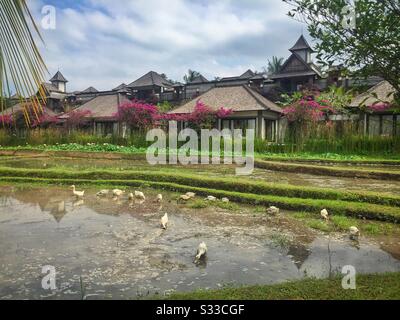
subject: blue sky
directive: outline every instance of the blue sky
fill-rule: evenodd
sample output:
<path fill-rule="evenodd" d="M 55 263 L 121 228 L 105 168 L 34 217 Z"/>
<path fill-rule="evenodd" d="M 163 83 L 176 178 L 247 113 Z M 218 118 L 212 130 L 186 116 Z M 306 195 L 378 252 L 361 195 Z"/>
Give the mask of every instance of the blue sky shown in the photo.
<path fill-rule="evenodd" d="M 42 19 L 41 10 L 44 5 L 52 5 L 56 7 L 57 19 L 55 30 L 41 30 L 46 43 L 40 46 L 51 74 L 59 69 L 69 81 L 68 90 L 82 90 L 92 85 L 100 90 L 112 89 L 123 82 L 129 83 L 150 70 L 167 74 L 169 78 L 180 81 L 189 68 L 199 71 L 208 78 L 239 75 L 248 69 L 261 70 L 273 55 L 288 57 L 288 50 L 306 27 L 286 15 L 289 9 L 281 0 L 134 0 L 31 0 L 29 3 L 38 22 Z"/>

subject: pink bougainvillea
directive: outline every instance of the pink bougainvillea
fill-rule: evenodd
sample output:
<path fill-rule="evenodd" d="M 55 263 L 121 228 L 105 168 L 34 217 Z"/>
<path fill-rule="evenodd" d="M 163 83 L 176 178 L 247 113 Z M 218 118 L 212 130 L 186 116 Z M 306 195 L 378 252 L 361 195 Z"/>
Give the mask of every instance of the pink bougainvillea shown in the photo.
<path fill-rule="evenodd" d="M 185 114 L 179 114 L 167 115 L 163 118 L 166 120 L 182 121 L 187 122 L 189 127 L 195 129 L 211 129 L 215 124 L 218 119 L 226 118 L 234 112 L 230 109 L 222 107 L 215 111 L 200 100 L 198 100 L 193 111 L 193 112 Z"/>
<path fill-rule="evenodd" d="M 45 113 L 41 115 L 38 120 L 34 121 L 34 122 L 32 125 L 33 128 L 41 126 L 48 127 L 53 126 L 59 123 L 60 122 L 58 118 L 55 116 L 47 114 L 49 113 Z"/>
<path fill-rule="evenodd" d="M 88 118 L 90 118 L 92 114 L 89 110 L 82 111 L 78 110 L 69 113 L 65 123 L 68 128 L 77 128 L 86 124 L 89 120 Z"/>
<path fill-rule="evenodd" d="M 3 126 L 10 126 L 12 123 L 12 116 L 8 115 L 1 115 L 0 113 L 0 125 Z"/>
<path fill-rule="evenodd" d="M 132 129 L 137 130 L 144 130 L 155 127 L 158 122 L 161 119 L 159 111 L 157 106 L 143 102 L 135 100 L 127 102 L 120 105 L 117 112 L 115 116 L 120 122 L 124 122 L 128 124 Z"/>
<path fill-rule="evenodd" d="M 160 112 L 157 106 L 140 101 L 134 100 L 135 101 L 126 102 L 120 106 L 116 115 L 114 116 L 121 122 L 125 122 L 133 129 L 142 131 L 156 126 L 167 121 L 180 121 L 187 122 L 191 128 L 197 129 L 206 128 L 212 128 L 218 118 L 224 118 L 228 116 L 232 113 L 232 110 L 228 109 L 222 107 L 216 111 L 213 110 L 202 102 L 200 100 L 196 102 L 193 112 L 186 114 L 165 114 Z"/>
<path fill-rule="evenodd" d="M 307 96 L 295 102 L 283 109 L 283 112 L 286 116 L 289 122 L 305 122 L 310 121 L 314 122 L 319 120 L 325 117 L 330 114 L 334 114 L 335 110 L 329 105 L 329 101 L 326 100 L 316 101 L 313 97 Z"/>
<path fill-rule="evenodd" d="M 372 105 L 368 107 L 368 110 L 372 112 L 383 112 L 389 110 L 391 107 L 392 106 L 388 103 L 380 102 L 382 103 L 377 103 Z"/>

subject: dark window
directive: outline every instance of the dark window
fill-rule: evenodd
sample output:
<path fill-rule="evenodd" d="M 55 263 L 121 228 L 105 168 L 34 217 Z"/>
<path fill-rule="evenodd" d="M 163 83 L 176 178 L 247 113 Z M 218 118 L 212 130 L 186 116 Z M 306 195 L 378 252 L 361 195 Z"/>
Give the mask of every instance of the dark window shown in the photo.
<path fill-rule="evenodd" d="M 274 120 L 265 120 L 266 134 L 266 140 L 270 142 L 275 142 L 276 140 L 276 121 Z"/>

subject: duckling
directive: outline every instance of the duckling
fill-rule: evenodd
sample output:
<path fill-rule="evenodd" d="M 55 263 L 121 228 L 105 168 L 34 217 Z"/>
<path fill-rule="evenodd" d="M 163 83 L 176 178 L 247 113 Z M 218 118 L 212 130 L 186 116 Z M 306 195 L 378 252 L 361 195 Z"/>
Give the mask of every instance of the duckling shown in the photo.
<path fill-rule="evenodd" d="M 209 201 L 213 202 L 217 201 L 217 198 L 213 196 L 208 196 L 208 197 L 204 199 L 207 201 Z"/>
<path fill-rule="evenodd" d="M 156 200 L 156 202 L 161 203 L 163 201 L 163 197 L 162 194 L 158 194 Z"/>
<path fill-rule="evenodd" d="M 128 198 L 128 200 L 134 200 L 134 198 L 135 198 L 133 193 L 129 193 Z"/>
<path fill-rule="evenodd" d="M 103 190 L 99 191 L 96 195 L 97 197 L 101 197 L 106 196 L 108 195 L 110 191 L 108 190 Z"/>
<path fill-rule="evenodd" d="M 195 261 L 193 262 L 197 263 L 203 258 L 205 257 L 208 251 L 208 250 L 207 246 L 205 242 L 201 242 L 197 250 L 197 255 L 196 253 Z"/>
<path fill-rule="evenodd" d="M 324 208 L 321 212 L 321 217 L 327 221 L 329 220 L 329 214 L 327 210 L 325 209 Z"/>
<path fill-rule="evenodd" d="M 166 230 L 169 222 L 168 214 L 166 212 L 165 215 L 161 218 L 160 223 L 161 221 L 161 225 L 164 230 Z"/>
<path fill-rule="evenodd" d="M 144 200 L 146 199 L 144 193 L 139 191 L 135 191 L 135 192 L 134 194 L 136 199 Z"/>
<path fill-rule="evenodd" d="M 358 239 L 360 236 L 360 232 L 358 228 L 354 226 L 353 226 L 349 228 L 350 238 L 352 240 L 358 240 Z"/>
<path fill-rule="evenodd" d="M 75 185 L 73 185 L 71 186 L 73 193 L 73 195 L 77 197 L 82 198 L 84 197 L 85 191 L 76 191 L 76 189 Z"/>
<path fill-rule="evenodd" d="M 220 200 L 224 203 L 228 203 L 231 201 L 227 198 L 225 197 Z"/>
<path fill-rule="evenodd" d="M 118 189 L 114 189 L 112 192 L 115 197 L 119 197 L 123 195 L 123 194 L 126 192 Z"/>

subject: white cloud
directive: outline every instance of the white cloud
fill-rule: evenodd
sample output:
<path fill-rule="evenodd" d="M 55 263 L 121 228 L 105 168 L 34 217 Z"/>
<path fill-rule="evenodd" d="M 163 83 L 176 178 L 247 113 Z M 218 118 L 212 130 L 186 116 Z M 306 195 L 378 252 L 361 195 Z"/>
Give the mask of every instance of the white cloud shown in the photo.
<path fill-rule="evenodd" d="M 92 85 L 101 90 L 110 89 L 123 82 L 130 82 L 150 70 L 166 73 L 171 78 L 181 80 L 188 68 L 200 71 L 207 77 L 237 75 L 249 68 L 260 69 L 272 55 L 288 56 L 287 49 L 299 35 L 301 26 L 285 15 L 288 9 L 281 0 L 253 1 L 220 0 L 216 1 L 206 0 L 131 0 L 87 0 L 73 2 L 70 7 L 57 7 L 57 29 L 43 32 L 47 47 L 44 51 L 45 59 L 52 73 L 60 69 L 68 79 L 70 90 L 81 90 Z M 31 2 L 36 16 L 39 17 L 42 1 L 36 0 Z"/>

